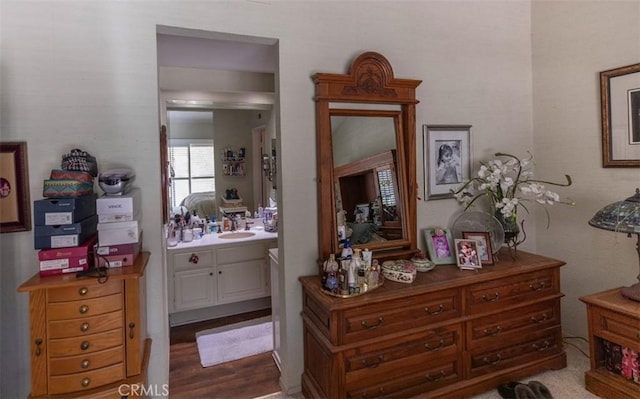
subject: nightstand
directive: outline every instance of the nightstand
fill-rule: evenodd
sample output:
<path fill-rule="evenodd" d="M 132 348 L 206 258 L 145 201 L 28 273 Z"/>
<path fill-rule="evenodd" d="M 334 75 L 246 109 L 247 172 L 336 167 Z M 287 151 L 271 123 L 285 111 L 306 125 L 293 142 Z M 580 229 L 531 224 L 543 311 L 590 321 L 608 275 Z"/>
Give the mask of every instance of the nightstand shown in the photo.
<path fill-rule="evenodd" d="M 620 293 L 620 288 L 609 290 L 581 297 L 580 300 L 587 304 L 588 324 L 589 328 L 590 368 L 585 374 L 585 383 L 587 390 L 601 397 L 610 399 L 623 398 L 640 398 L 640 385 L 608 370 L 605 364 L 605 341 L 635 350 L 640 352 L 640 302 L 636 302 L 623 297 Z"/>

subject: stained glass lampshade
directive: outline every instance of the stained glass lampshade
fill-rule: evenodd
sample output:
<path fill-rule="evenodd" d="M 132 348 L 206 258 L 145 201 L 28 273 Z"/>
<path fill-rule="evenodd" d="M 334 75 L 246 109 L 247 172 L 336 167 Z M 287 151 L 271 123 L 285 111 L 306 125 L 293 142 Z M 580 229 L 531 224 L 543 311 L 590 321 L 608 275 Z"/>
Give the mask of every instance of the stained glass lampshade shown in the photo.
<path fill-rule="evenodd" d="M 589 222 L 591 226 L 611 231 L 625 233 L 630 237 L 635 234 L 638 240 L 636 246 L 640 263 L 640 189 L 636 189 L 635 195 L 622 201 L 616 202 L 606 206 L 599 210 Z M 640 301 L 640 274 L 637 276 L 638 282 L 629 287 L 623 287 L 621 290 L 622 295 L 635 301 Z"/>

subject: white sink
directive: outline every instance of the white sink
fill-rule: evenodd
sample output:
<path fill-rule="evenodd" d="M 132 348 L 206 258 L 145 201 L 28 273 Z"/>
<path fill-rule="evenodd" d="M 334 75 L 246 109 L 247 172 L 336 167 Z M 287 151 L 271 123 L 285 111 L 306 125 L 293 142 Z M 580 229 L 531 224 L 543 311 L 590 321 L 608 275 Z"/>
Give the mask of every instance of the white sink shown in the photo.
<path fill-rule="evenodd" d="M 218 235 L 218 238 L 225 239 L 238 239 L 251 237 L 255 235 L 255 233 L 253 232 L 249 232 L 243 231 L 245 232 L 236 232 L 226 233 Z"/>

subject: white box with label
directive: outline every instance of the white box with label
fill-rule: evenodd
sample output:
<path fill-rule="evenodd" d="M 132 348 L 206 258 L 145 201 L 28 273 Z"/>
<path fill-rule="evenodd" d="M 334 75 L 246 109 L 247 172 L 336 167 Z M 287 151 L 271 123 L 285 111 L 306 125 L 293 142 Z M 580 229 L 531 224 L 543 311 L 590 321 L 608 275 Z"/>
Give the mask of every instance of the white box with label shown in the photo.
<path fill-rule="evenodd" d="M 132 221 L 103 223 L 98 223 L 97 227 L 98 233 L 98 242 L 99 246 L 115 245 L 137 243 L 139 239 L 140 235 L 139 233 L 141 229 L 137 220 Z"/>
<path fill-rule="evenodd" d="M 115 195 L 99 197 L 96 201 L 96 212 L 98 215 L 98 222 L 103 223 L 114 222 L 133 221 L 140 212 L 141 206 L 141 191 L 139 187 L 134 187 L 126 195 Z"/>

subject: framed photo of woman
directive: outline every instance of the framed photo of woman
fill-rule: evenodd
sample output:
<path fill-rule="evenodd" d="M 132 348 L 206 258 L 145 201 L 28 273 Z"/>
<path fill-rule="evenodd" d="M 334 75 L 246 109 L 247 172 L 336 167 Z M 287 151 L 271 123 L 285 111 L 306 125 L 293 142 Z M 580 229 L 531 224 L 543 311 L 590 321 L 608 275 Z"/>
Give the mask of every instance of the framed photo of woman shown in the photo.
<path fill-rule="evenodd" d="M 483 265 L 494 265 L 493 253 L 491 245 L 491 240 L 488 232 L 462 232 L 463 238 L 468 239 L 472 239 L 478 241 L 478 255 Z"/>
<path fill-rule="evenodd" d="M 430 259 L 435 265 L 444 264 L 455 264 L 455 251 L 453 247 L 453 242 L 451 232 L 442 228 L 432 228 L 426 230 L 424 234 Z"/>
<path fill-rule="evenodd" d="M 457 266 L 462 269 L 478 269 L 482 267 L 482 264 L 479 257 L 478 252 L 478 241 L 470 239 L 455 239 L 455 248 L 456 254 Z"/>

